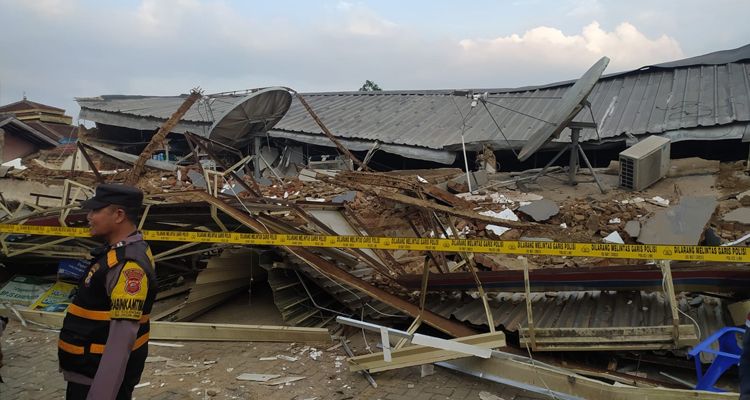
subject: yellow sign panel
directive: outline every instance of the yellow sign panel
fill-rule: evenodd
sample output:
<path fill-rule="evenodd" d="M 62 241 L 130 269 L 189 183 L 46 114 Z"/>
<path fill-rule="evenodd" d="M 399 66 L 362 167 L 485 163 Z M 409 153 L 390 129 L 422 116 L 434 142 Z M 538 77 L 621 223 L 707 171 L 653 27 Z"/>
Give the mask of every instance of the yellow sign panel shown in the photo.
<path fill-rule="evenodd" d="M 451 239 L 359 236 L 299 235 L 291 234 L 257 234 L 230 232 L 162 231 L 147 230 L 142 232 L 145 240 L 159 241 L 189 242 L 304 247 L 354 248 L 391 250 L 492 253 L 520 255 L 537 255 L 652 260 L 663 259 L 682 261 L 737 262 L 741 263 L 750 262 L 750 253 L 747 247 L 697 246 L 675 245 L 644 245 L 524 241 L 506 241 L 483 239 Z M 88 229 L 63 227 L 14 225 L 0 224 L 0 233 L 78 237 L 89 237 Z"/>

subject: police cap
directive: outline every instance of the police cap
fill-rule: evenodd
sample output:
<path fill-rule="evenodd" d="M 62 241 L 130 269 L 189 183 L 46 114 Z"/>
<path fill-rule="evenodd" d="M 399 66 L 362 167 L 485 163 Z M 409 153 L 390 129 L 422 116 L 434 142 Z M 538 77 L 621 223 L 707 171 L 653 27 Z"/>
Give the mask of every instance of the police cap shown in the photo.
<path fill-rule="evenodd" d="M 81 208 L 92 210 L 100 209 L 109 205 L 116 205 L 128 208 L 141 207 L 143 199 L 143 192 L 139 189 L 130 185 L 120 184 L 101 184 L 96 187 L 95 196 L 81 203 Z"/>

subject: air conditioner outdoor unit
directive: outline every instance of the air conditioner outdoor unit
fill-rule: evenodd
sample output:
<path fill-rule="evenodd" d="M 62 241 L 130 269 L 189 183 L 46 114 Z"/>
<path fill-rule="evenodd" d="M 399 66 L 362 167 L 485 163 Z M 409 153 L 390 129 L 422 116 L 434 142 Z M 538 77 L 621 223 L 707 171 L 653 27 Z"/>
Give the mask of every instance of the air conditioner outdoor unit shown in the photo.
<path fill-rule="evenodd" d="M 667 175 L 670 167 L 670 139 L 657 136 L 651 136 L 623 151 L 619 154 L 620 170 L 619 178 L 620 180 L 620 186 L 633 190 L 643 190 Z"/>

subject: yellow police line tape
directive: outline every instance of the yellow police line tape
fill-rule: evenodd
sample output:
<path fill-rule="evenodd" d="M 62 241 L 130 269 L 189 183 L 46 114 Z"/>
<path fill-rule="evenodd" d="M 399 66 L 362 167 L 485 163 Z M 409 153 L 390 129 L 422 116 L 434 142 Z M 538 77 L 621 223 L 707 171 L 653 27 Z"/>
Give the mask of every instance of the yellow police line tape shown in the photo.
<path fill-rule="evenodd" d="M 358 236 L 303 235 L 289 234 L 258 234 L 227 232 L 215 232 L 147 230 L 142 232 L 145 240 L 154 241 L 221 243 L 251 245 L 344 248 L 359 248 L 391 250 L 491 253 L 556 256 L 638 259 L 652 260 L 661 259 L 684 261 L 739 262 L 750 262 L 750 248 L 744 247 L 697 246 L 675 245 L 638 245 L 527 241 L 506 241 L 483 239 L 452 239 Z M 0 233 L 71 237 L 91 237 L 87 228 L 0 224 Z"/>

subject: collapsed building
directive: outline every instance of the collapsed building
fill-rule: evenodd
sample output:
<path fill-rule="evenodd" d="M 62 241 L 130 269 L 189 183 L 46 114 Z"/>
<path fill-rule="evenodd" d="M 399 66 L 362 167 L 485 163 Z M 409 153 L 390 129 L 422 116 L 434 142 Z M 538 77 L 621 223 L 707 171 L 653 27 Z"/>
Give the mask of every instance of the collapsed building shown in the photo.
<path fill-rule="evenodd" d="M 3 192 L 0 224 L 81 229 L 86 216 L 76 208 L 98 182 L 134 182 L 147 193 L 140 228 L 148 232 L 191 232 L 193 240 L 174 242 L 167 235 L 151 239 L 162 289 L 152 319 L 165 323 L 187 321 L 263 284 L 286 325 L 309 329 L 310 335 L 340 322 L 414 339 L 418 331 L 430 335 L 438 351 L 383 340 L 383 353 L 350 357 L 351 370 L 380 371 L 428 362 L 564 398 L 591 397 L 634 398 L 659 393 L 674 399 L 694 392 L 683 389 L 688 375 L 691 389 L 714 389 L 685 357 L 690 353 L 700 366 L 725 356 L 709 349 L 693 354 L 690 349 L 725 328 L 742 324 L 748 307 L 750 273 L 741 254 L 750 236 L 750 182 L 744 163 L 725 160 L 745 158 L 750 114 L 750 46 L 605 76 L 584 74 L 591 81 L 563 114 L 561 105 L 586 79 L 528 88 L 393 92 L 298 93 L 279 87 L 202 96 L 195 93 L 178 97 L 106 96 L 79 99 L 81 118 L 97 124 L 79 137 L 76 156 L 86 165 L 55 167 L 38 155 L 24 159 L 25 171 L 11 171 L 8 180 L 42 182 L 58 194 Z M 70 270 L 93 246 L 89 238 L 10 232 L 1 233 L 2 262 L 15 273 Z M 648 158 L 654 148 L 657 176 L 636 189 L 623 186 L 624 163 Z M 588 174 L 570 160 L 538 170 L 570 142 L 581 141 L 581 157 L 608 168 L 591 168 Z M 31 301 L 22 317 L 52 323 L 63 301 Z M 501 171 L 468 173 L 462 145 L 486 161 L 495 157 Z M 290 242 L 245 244 L 232 233 L 291 236 Z M 688 146 L 696 141 L 720 147 L 723 140 L 741 156 L 713 155 Z M 654 253 L 656 245 L 683 246 L 693 257 Z M 537 151 L 522 161 L 512 153 L 541 138 Z M 736 258 L 703 256 L 697 245 L 721 255 L 721 247 L 738 251 Z M 379 238 L 402 238 L 401 247 L 375 246 Z M 648 151 L 639 150 L 651 135 L 666 138 Z M 481 250 L 503 241 L 518 247 L 495 252 Z M 430 243 L 441 238 L 460 243 L 446 250 Z M 212 333 L 237 338 L 228 326 Z M 731 375 L 717 385 L 733 390 Z M 332 237 L 350 238 L 335 245 L 324 245 Z M 542 374 L 552 387 L 538 383 L 534 374 Z M 475 356 L 488 348 L 501 348 L 484 357 Z M 581 251 L 565 250 L 565 244 L 580 244 Z M 459 338 L 449 345 L 436 336 Z M 703 398 L 728 398 L 701 392 Z"/>
<path fill-rule="evenodd" d="M 0 106 L 0 157 L 0 164 L 4 163 L 36 153 L 42 149 L 48 149 L 75 141 L 77 133 L 76 127 L 72 126 L 72 117 L 65 115 L 65 110 L 34 102 L 25 98 L 20 101 Z"/>
<path fill-rule="evenodd" d="M 479 152 L 485 144 L 489 144 L 510 167 L 517 167 L 509 150 L 520 148 L 554 110 L 560 97 L 574 82 L 568 81 L 540 86 L 503 89 L 306 93 L 304 97 L 330 130 L 346 148 L 362 156 L 375 147 L 381 152 L 408 159 L 384 161 L 379 169 L 399 169 L 413 165 L 422 166 L 416 160 L 460 167 L 462 135 L 468 151 Z M 586 149 L 598 150 L 591 155 L 599 164 L 607 162 L 639 138 L 651 135 L 667 136 L 675 145 L 683 142 L 696 145 L 686 150 L 686 155 L 706 149 L 703 156 L 710 154 L 712 146 L 723 151 L 741 149 L 746 156 L 747 146 L 736 146 L 749 140 L 750 92 L 747 82 L 750 54 L 749 46 L 603 76 L 597 83 L 588 97 L 591 108 L 580 113 L 577 120 L 597 123 L 597 129 L 583 128 L 580 138 Z M 116 137 L 126 132 L 140 141 L 146 140 L 181 103 L 181 97 L 101 96 L 94 98 L 79 98 L 80 118 L 96 123 L 103 136 Z M 334 147 L 298 99 L 294 98 L 285 116 L 256 139 L 281 150 L 289 146 L 302 147 L 304 156 L 337 155 Z M 180 133 L 187 131 L 205 135 L 227 108 L 244 97 L 246 92 L 223 93 L 194 106 L 173 132 Z M 567 127 L 557 139 L 552 141 L 524 167 L 532 168 L 543 165 L 549 153 L 570 139 L 570 131 Z M 466 98 L 469 93 L 487 95 L 486 103 L 477 104 Z M 597 153 L 611 148 L 598 159 Z"/>

